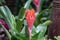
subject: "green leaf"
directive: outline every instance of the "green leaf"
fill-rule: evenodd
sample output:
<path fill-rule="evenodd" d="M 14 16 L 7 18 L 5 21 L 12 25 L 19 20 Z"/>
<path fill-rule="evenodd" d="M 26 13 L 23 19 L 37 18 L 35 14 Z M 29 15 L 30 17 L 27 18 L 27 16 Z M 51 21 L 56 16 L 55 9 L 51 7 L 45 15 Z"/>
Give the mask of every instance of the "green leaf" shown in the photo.
<path fill-rule="evenodd" d="M 28 31 L 28 27 L 26 26 L 24 26 L 21 32 L 21 34 L 23 34 L 28 40 L 29 38 Z"/>
<path fill-rule="evenodd" d="M 30 9 L 34 8 L 30 5 L 29 8 Z"/>
<path fill-rule="evenodd" d="M 12 18 L 12 25 L 15 30 L 16 28 L 16 24 L 15 17 L 12 15 L 11 14 Z"/>
<path fill-rule="evenodd" d="M 46 33 L 47 26 L 41 24 L 37 26 L 36 30 L 37 34 L 39 31 L 38 39 L 36 40 L 38 40 L 44 37 L 45 31 Z"/>
<path fill-rule="evenodd" d="M 55 37 L 57 36 L 54 37 L 58 40 L 60 40 L 60 36 Z"/>
<path fill-rule="evenodd" d="M 41 40 L 39 39 L 43 40 L 43 38 L 47 28 L 47 26 L 40 24 L 36 27 L 36 32 L 34 36 L 33 35 L 32 40 Z"/>
<path fill-rule="evenodd" d="M 17 20 L 16 24 L 16 28 L 18 32 L 20 32 L 22 27 L 22 23 L 23 23 L 22 19 L 18 19 L 20 20 Z"/>
<path fill-rule="evenodd" d="M 34 22 L 34 25 L 35 27 L 40 24 L 40 20 L 39 22 L 40 17 L 38 20 L 37 16 Z"/>
<path fill-rule="evenodd" d="M 20 33 L 24 34 L 25 36 L 25 26 L 24 26 Z"/>
<path fill-rule="evenodd" d="M 45 38 L 41 37 L 43 38 L 37 38 L 40 36 L 39 33 L 36 33 L 33 37 L 32 35 L 32 40 L 43 40 Z"/>
<path fill-rule="evenodd" d="M 5 8 L 4 12 L 5 10 L 7 17 L 8 15 L 8 19 L 10 20 L 11 23 L 13 19 L 12 18 L 12 14 L 7 6 L 4 6 L 4 10 Z"/>
<path fill-rule="evenodd" d="M 5 10 L 4 6 L 1 6 L 0 9 L 0 16 L 1 14 L 3 16 L 3 20 L 4 18 L 10 27 L 11 29 L 11 25 L 12 26 L 10 21 Z"/>
<path fill-rule="evenodd" d="M 37 33 L 41 31 L 44 31 L 45 28 L 46 30 L 46 26 L 45 26 L 41 24 L 40 24 L 36 27 L 36 31 Z"/>
<path fill-rule="evenodd" d="M 6 0 L 0 0 L 0 2 L 4 2 Z"/>
<path fill-rule="evenodd" d="M 0 0 L 0 5 L 2 5 L 2 3 L 5 3 L 5 0 Z"/>
<path fill-rule="evenodd" d="M 24 8 L 27 9 L 29 8 L 30 4 L 32 1 L 33 0 L 28 0 L 25 5 Z"/>
<path fill-rule="evenodd" d="M 26 40 L 26 37 L 24 35 L 20 34 L 16 34 L 15 37 L 20 40 Z"/>
<path fill-rule="evenodd" d="M 4 20 L 5 18 L 5 20 L 8 24 L 11 29 L 15 29 L 16 28 L 16 24 L 15 19 L 11 12 L 7 6 L 1 6 L 0 9 L 0 13 L 3 17 Z M 12 28 L 12 26 L 13 26 L 13 27 Z"/>
<path fill-rule="evenodd" d="M 40 38 L 42 39 L 39 38 L 38 40 L 44 40 L 44 37 Z"/>
<path fill-rule="evenodd" d="M 19 40 L 14 36 L 12 34 L 11 39 L 12 40 Z"/>
<path fill-rule="evenodd" d="M 33 37 L 36 33 L 36 29 L 34 25 L 32 28 L 32 35 Z"/>
<path fill-rule="evenodd" d="M 47 27 L 50 23 L 52 21 L 49 20 L 43 23 L 44 24 L 39 24 L 36 28 L 36 35 L 34 35 L 32 39 L 34 40 L 43 40 L 45 32 L 46 32 Z M 36 38 L 37 39 L 35 39 L 35 38 Z"/>
<path fill-rule="evenodd" d="M 18 19 L 23 19 L 24 17 L 25 12 L 25 8 L 21 8 L 19 12 Z"/>
<path fill-rule="evenodd" d="M 36 33 L 33 37 L 32 35 L 32 40 L 37 40 L 39 33 Z"/>
<path fill-rule="evenodd" d="M 21 32 L 21 34 L 25 35 L 27 38 L 28 40 L 28 28 L 26 27 L 24 27 Z M 36 33 L 36 30 L 34 26 L 32 28 L 32 35 L 33 37 Z"/>
<path fill-rule="evenodd" d="M 8 33 L 8 29 L 7 31 L 6 29 L 2 24 L 2 29 L 3 27 L 4 31 L 8 37 L 9 39 L 10 40 L 11 40 L 11 36 L 9 32 Z"/>
<path fill-rule="evenodd" d="M 8 7 L 6 6 L 5 5 L 5 9 L 7 13 L 7 15 L 9 18 L 9 19 L 14 27 L 15 29 L 16 27 L 16 25 L 15 18 L 12 14 Z"/>
<path fill-rule="evenodd" d="M 39 13 L 35 13 L 37 14 L 36 17 L 35 22 L 34 20 L 34 25 L 35 27 L 39 25 L 41 22 L 42 21 L 40 21 L 43 16 L 41 15 L 44 14 L 44 13 L 47 9 L 46 9 L 42 11 L 38 14 Z"/>
<path fill-rule="evenodd" d="M 48 20 L 43 23 L 41 24 L 47 26 L 51 24 L 51 20 Z"/>
<path fill-rule="evenodd" d="M 41 21 L 46 20 L 48 19 L 45 17 L 44 17 L 40 19 Z"/>
<path fill-rule="evenodd" d="M 14 30 L 10 30 L 11 34 L 12 32 L 12 36 L 13 36 L 19 40 L 25 40 L 23 39 L 27 40 L 26 39 L 25 35 L 24 35 L 21 33 Z"/>
<path fill-rule="evenodd" d="M 1 16 L 0 14 L 0 18 L 3 18 L 2 14 Z"/>
<path fill-rule="evenodd" d="M 36 30 L 34 26 L 32 28 L 32 35 L 33 37 L 36 32 Z M 25 28 L 28 29 L 25 27 L 24 26 L 21 32 L 21 33 L 25 35 Z"/>
<path fill-rule="evenodd" d="M 25 21 L 23 22 L 25 27 L 27 24 L 26 20 L 23 20 Z"/>

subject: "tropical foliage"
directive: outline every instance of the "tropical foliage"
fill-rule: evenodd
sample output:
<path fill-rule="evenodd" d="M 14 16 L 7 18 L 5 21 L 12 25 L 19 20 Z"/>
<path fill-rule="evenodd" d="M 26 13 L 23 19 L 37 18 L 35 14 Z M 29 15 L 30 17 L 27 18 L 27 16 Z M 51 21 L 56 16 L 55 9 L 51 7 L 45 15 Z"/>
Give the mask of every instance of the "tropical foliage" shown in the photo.
<path fill-rule="evenodd" d="M 44 1 L 46 0 L 37 0 L 39 1 L 33 0 L 27 0 L 27 1 L 24 6 L 24 7 L 21 8 L 19 12 L 18 16 L 14 16 L 10 10 L 7 6 L 2 4 L 2 0 L 0 2 L 0 22 L 1 26 L 4 30 L 9 39 L 10 40 L 44 40 L 44 36 L 47 29 L 47 28 L 51 22 L 49 19 L 50 19 L 50 13 L 51 11 L 50 6 L 52 5 L 50 5 L 46 8 L 42 9 L 43 5 L 42 7 Z M 31 6 L 31 2 L 33 2 L 35 4 L 36 8 L 36 10 L 33 10 L 35 9 Z"/>

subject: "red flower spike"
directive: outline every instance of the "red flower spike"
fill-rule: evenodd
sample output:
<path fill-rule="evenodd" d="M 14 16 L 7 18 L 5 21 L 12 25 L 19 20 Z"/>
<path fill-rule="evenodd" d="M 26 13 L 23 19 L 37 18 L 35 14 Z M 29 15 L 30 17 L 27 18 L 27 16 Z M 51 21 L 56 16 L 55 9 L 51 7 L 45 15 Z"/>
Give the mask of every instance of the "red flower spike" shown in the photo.
<path fill-rule="evenodd" d="M 0 24 L 2 24 L 8 31 L 9 29 L 9 27 L 7 23 L 2 19 L 0 19 Z"/>
<path fill-rule="evenodd" d="M 33 1 L 36 7 L 37 6 L 39 5 L 39 0 L 33 0 Z"/>
<path fill-rule="evenodd" d="M 31 40 L 31 36 L 32 28 L 34 21 L 35 17 L 35 13 L 34 9 L 30 9 L 32 10 L 26 10 L 25 14 L 26 12 L 26 15 L 25 15 L 28 27 L 29 35 L 30 40 Z"/>
<path fill-rule="evenodd" d="M 36 7 L 36 11 L 39 11 L 40 1 L 42 0 L 33 0 L 33 4 L 34 3 Z"/>

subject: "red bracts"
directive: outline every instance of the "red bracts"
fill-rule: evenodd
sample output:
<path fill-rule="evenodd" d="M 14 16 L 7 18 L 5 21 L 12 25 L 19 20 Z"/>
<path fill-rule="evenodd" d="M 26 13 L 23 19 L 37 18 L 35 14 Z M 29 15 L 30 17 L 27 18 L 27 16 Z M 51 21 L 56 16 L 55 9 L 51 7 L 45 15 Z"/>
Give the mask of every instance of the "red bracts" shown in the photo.
<path fill-rule="evenodd" d="M 25 14 L 26 12 L 26 15 L 25 15 L 28 27 L 29 35 L 31 40 L 31 36 L 32 28 L 35 18 L 35 13 L 34 9 L 30 9 L 32 10 L 26 10 Z"/>

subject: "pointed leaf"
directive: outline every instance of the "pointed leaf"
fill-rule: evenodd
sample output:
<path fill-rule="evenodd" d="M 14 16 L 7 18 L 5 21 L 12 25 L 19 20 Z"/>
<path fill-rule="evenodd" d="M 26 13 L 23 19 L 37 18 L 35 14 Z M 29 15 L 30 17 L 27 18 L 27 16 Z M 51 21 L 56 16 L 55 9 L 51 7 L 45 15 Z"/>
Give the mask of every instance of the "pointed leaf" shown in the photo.
<path fill-rule="evenodd" d="M 17 20 L 16 24 L 16 28 L 18 32 L 20 32 L 22 27 L 22 22 L 24 22 L 20 19 L 18 20 Z"/>
<path fill-rule="evenodd" d="M 23 19 L 25 11 L 25 8 L 21 8 L 19 12 L 18 19 Z"/>
<path fill-rule="evenodd" d="M 30 4 L 32 1 L 33 0 L 28 0 L 25 5 L 24 8 L 27 9 L 29 8 Z"/>

